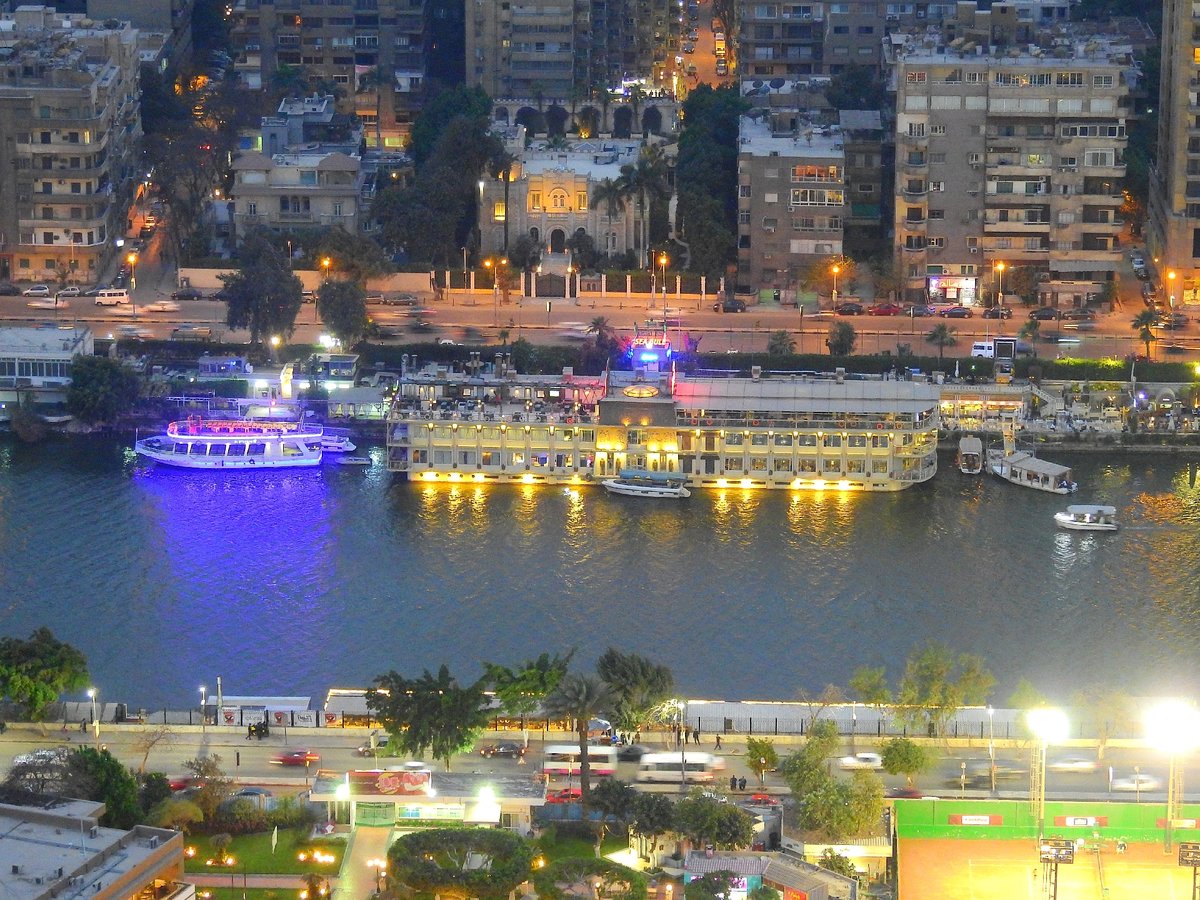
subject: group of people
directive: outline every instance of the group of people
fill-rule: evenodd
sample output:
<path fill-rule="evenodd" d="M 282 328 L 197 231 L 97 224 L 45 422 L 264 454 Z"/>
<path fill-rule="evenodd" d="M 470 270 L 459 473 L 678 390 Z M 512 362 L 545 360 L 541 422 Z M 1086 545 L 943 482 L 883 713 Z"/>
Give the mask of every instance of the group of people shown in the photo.
<path fill-rule="evenodd" d="M 731 776 L 729 780 L 730 791 L 743 791 L 746 789 L 747 781 L 746 777 Z"/>
<path fill-rule="evenodd" d="M 691 743 L 699 748 L 701 744 L 701 734 L 699 728 L 689 729 L 678 724 L 674 726 L 676 748 L 677 747 Z M 715 738 L 715 744 L 714 749 L 719 751 L 722 747 L 722 740 L 719 734 Z"/>

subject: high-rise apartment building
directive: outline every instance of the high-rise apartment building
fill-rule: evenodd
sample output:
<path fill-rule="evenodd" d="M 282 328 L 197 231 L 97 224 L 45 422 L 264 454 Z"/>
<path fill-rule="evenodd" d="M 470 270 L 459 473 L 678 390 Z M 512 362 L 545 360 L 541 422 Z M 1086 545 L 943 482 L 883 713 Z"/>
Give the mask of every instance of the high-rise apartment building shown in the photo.
<path fill-rule="evenodd" d="M 1129 91 L 1137 76 L 1129 44 L 1062 26 L 1042 32 L 1039 44 L 999 45 L 956 39 L 949 41 L 936 29 L 895 36 L 887 48 L 896 92 L 896 175 L 894 220 L 897 260 L 906 299 L 980 303 L 980 284 L 1003 261 L 1007 267 L 1028 266 L 1046 273 L 1040 299 L 1047 303 L 1081 305 L 1110 281 L 1117 266 Z"/>
<path fill-rule="evenodd" d="M 409 131 L 423 95 L 427 50 L 425 0 L 236 0 L 231 37 L 235 50 L 234 68 L 250 88 L 270 86 L 280 71 L 301 70 L 311 79 L 325 80 L 344 91 L 338 111 L 357 114 L 364 123 L 367 142 L 398 148 Z"/>
<path fill-rule="evenodd" d="M 0 278 L 58 281 L 63 272 L 68 281 L 94 280 L 115 240 L 127 232 L 127 211 L 140 178 L 135 147 L 141 133 L 138 99 L 139 60 L 136 31 L 124 22 L 107 28 L 78 14 L 62 14 L 48 7 L 24 6 L 0 18 L 0 129 Z"/>

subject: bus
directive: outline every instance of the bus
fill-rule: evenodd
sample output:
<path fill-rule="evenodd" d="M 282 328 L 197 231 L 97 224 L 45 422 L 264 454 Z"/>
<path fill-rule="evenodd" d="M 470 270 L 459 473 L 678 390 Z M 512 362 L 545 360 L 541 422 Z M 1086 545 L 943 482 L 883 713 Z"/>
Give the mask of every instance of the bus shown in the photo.
<path fill-rule="evenodd" d="M 580 748 L 576 745 L 550 745 L 545 750 L 542 771 L 546 776 L 577 776 L 580 772 Z M 590 774 L 594 776 L 611 776 L 616 772 L 617 760 L 616 747 L 595 745 L 588 748 L 588 755 Z"/>
<path fill-rule="evenodd" d="M 640 761 L 637 782 L 656 782 L 679 783 L 681 778 L 681 766 L 685 767 L 684 780 L 688 783 L 704 783 L 711 782 L 717 773 L 725 768 L 724 758 L 703 752 L 686 752 L 682 753 L 654 753 L 644 754 Z"/>

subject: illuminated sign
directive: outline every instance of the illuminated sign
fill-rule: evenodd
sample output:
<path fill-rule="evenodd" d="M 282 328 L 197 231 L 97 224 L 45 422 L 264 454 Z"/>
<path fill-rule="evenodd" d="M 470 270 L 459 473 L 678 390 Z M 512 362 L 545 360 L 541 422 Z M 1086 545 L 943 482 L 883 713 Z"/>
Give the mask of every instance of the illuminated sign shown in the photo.
<path fill-rule="evenodd" d="M 1182 842 L 1179 844 L 1178 859 L 1178 865 L 1183 866 L 1200 867 L 1200 843 L 1192 842 Z"/>
<path fill-rule="evenodd" d="M 1086 827 L 1107 826 L 1108 822 L 1108 817 L 1104 816 L 1100 817 L 1088 816 L 1060 816 L 1054 818 L 1054 825 L 1061 827 Z"/>
<path fill-rule="evenodd" d="M 384 795 L 395 796 L 429 794 L 431 774 L 428 770 L 416 770 L 390 771 L 367 770 L 352 771 L 346 774 L 352 795 Z"/>
<path fill-rule="evenodd" d="M 1074 841 L 1062 839 L 1046 839 L 1041 842 L 1040 851 L 1040 860 L 1045 863 L 1066 864 L 1073 864 L 1075 857 L 1075 851 L 1076 847 Z"/>
<path fill-rule="evenodd" d="M 997 826 L 1003 824 L 1003 817 L 999 815 L 977 815 L 956 814 L 949 816 L 949 824 L 954 825 L 979 826 Z"/>

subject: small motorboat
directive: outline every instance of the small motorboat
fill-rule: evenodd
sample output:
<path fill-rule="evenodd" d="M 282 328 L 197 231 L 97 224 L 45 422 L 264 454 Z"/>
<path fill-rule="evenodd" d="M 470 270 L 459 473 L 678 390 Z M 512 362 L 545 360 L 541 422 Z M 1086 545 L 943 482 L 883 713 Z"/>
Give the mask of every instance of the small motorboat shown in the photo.
<path fill-rule="evenodd" d="M 322 437 L 321 443 L 323 452 L 328 453 L 347 453 L 352 452 L 357 449 L 355 444 L 350 441 L 348 437 L 341 435 L 325 433 Z"/>
<path fill-rule="evenodd" d="M 689 497 L 690 493 L 686 486 L 686 477 L 679 473 L 660 472 L 638 469 L 620 470 L 619 478 L 603 480 L 602 484 L 607 492 L 619 495 L 654 498 L 681 499 Z"/>
<path fill-rule="evenodd" d="M 972 475 L 979 475 L 983 470 L 984 458 L 982 442 L 980 438 L 972 436 L 963 436 L 959 442 L 957 461 L 958 467 L 963 474 Z"/>
<path fill-rule="evenodd" d="M 346 466 L 369 466 L 373 464 L 371 458 L 362 456 L 335 456 L 330 458 L 335 464 Z"/>
<path fill-rule="evenodd" d="M 1054 518 L 1057 525 L 1062 528 L 1080 531 L 1115 531 L 1119 529 L 1119 525 L 1115 520 L 1116 508 L 1111 506 L 1095 505 L 1071 505 L 1064 511 L 1055 513 Z"/>

